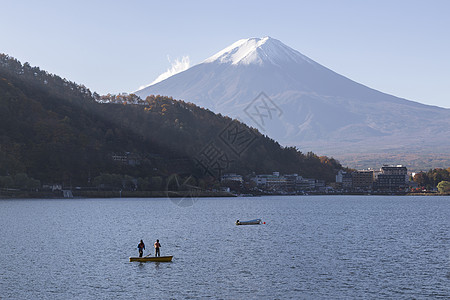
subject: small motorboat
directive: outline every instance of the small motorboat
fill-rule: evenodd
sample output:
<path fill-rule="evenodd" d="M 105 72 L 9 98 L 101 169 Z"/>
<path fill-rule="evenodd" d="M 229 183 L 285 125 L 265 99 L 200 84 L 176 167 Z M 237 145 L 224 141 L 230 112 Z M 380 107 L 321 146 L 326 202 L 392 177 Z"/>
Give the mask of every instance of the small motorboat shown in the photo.
<path fill-rule="evenodd" d="M 253 219 L 255 220 L 243 221 L 237 220 L 236 223 L 236 225 L 258 225 L 262 224 L 262 220 L 260 219 Z"/>
<path fill-rule="evenodd" d="M 174 256 L 164 256 L 156 257 L 150 256 L 147 256 L 143 257 L 129 257 L 130 262 L 136 261 L 139 262 L 149 262 L 147 261 L 154 262 L 171 262 L 173 257 Z"/>

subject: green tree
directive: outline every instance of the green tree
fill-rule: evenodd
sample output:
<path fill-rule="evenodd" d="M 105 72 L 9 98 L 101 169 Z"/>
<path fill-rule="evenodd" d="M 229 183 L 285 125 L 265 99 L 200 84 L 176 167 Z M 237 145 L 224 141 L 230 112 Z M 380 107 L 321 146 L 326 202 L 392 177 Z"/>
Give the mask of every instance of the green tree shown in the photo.
<path fill-rule="evenodd" d="M 181 188 L 184 190 L 191 190 L 193 186 L 194 187 L 197 186 L 197 181 L 193 176 L 190 176 L 182 178 L 182 184 Z"/>
<path fill-rule="evenodd" d="M 38 180 L 31 178 L 30 178 L 27 183 L 27 188 L 31 190 L 33 190 L 37 189 L 41 187 L 41 182 Z"/>
<path fill-rule="evenodd" d="M 19 188 L 20 189 L 27 189 L 28 185 L 29 178 L 28 178 L 27 174 L 23 173 L 19 173 L 14 176 L 14 180 L 15 186 Z"/>
<path fill-rule="evenodd" d="M 93 179 L 93 185 L 97 187 L 103 186 L 107 186 L 111 185 L 112 181 L 112 177 L 111 174 L 102 173 L 101 175 L 97 176 Z"/>
<path fill-rule="evenodd" d="M 132 177 L 128 175 L 125 175 L 122 181 L 122 184 L 125 190 L 131 190 L 131 191 L 136 189 L 137 180 L 136 180 Z"/>
<path fill-rule="evenodd" d="M 283 147 L 277 142 L 237 121 L 198 107 L 193 104 L 158 95 L 148 96 L 145 101 L 133 94 L 105 95 L 92 94 L 86 87 L 48 73 L 27 63 L 23 65 L 18 61 L 0 53 L 0 175 L 4 176 L 25 173 L 31 178 L 35 178 L 47 183 L 61 182 L 65 185 L 85 185 L 94 176 L 93 184 L 109 189 L 122 189 L 127 187 L 126 175 L 136 178 L 145 178 L 151 186 L 145 188 L 161 190 L 165 188 L 164 178 L 173 173 L 196 175 L 196 183 L 204 188 L 214 185 L 203 170 L 195 167 L 195 159 L 206 145 L 212 141 L 217 142 L 218 135 L 226 128 L 244 133 L 242 141 L 252 138 L 256 138 L 239 157 L 229 157 L 233 162 L 225 172 L 234 172 L 244 175 L 254 172 L 260 174 L 276 171 L 285 174 L 297 173 L 305 177 L 333 181 L 336 171 L 342 168 L 338 161 L 324 156 L 319 157 L 311 152 L 304 154 L 294 147 Z M 140 163 L 133 164 L 113 158 L 114 154 L 128 153 Z M 446 180 L 443 173 L 432 178 L 434 186 L 440 181 Z M 23 177 L 21 185 L 28 188 L 38 183 L 30 184 Z M 179 158 L 190 163 L 173 163 Z M 229 154 L 230 149 L 219 149 Z M 133 188 L 132 184 L 128 184 L 128 188 Z M 98 102 L 112 102 L 107 104 Z M 155 180 L 151 177 L 160 177 Z"/>
<path fill-rule="evenodd" d="M 137 189 L 141 191 L 145 191 L 149 190 L 150 186 L 150 183 L 148 178 L 143 178 L 139 177 L 137 180 Z"/>
<path fill-rule="evenodd" d="M 10 176 L 0 176 L 0 187 L 5 188 L 9 188 L 13 186 L 14 186 L 14 181 L 12 177 Z"/>
<path fill-rule="evenodd" d="M 162 177 L 158 176 L 153 176 L 151 179 L 151 189 L 156 191 L 161 190 L 162 183 L 163 181 Z"/>
<path fill-rule="evenodd" d="M 443 193 L 447 194 L 445 193 L 450 193 L 450 182 L 448 181 L 441 181 L 437 186 L 438 189 L 440 193 L 445 194 Z"/>

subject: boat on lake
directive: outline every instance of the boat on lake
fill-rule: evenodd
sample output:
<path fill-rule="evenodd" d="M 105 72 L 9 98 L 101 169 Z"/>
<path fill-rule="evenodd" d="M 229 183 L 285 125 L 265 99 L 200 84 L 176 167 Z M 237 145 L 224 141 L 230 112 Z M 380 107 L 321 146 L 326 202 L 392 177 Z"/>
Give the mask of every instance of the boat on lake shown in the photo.
<path fill-rule="evenodd" d="M 262 224 L 262 220 L 260 219 L 253 219 L 255 220 L 243 221 L 237 220 L 236 223 L 236 225 L 258 225 Z"/>
<path fill-rule="evenodd" d="M 174 256 L 164 256 L 156 257 L 150 256 L 146 256 L 144 257 L 129 257 L 130 262 L 136 261 L 139 262 L 171 262 L 173 257 Z"/>

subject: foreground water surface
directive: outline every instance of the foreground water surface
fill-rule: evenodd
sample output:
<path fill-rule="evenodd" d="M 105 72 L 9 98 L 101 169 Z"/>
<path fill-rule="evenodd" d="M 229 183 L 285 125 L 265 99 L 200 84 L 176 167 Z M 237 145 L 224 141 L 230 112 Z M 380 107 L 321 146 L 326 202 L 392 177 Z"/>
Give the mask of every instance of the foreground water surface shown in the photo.
<path fill-rule="evenodd" d="M 169 199 L 83 199 L 61 200 L 0 200 L 0 299 L 149 299 L 153 298 L 172 299 L 325 299 L 360 298 L 422 299 L 450 297 L 450 197 L 330 196 L 292 196 L 288 197 L 224 198 L 206 198 L 198 200 L 190 206 L 179 206 Z M 160 239 L 162 255 L 175 255 L 172 263 L 130 263 L 128 257 L 137 255 L 136 246 L 141 238 L 145 241 L 148 251 L 155 240 Z M 236 219 L 247 220 L 261 217 L 267 224 L 256 226 L 235 226 Z"/>

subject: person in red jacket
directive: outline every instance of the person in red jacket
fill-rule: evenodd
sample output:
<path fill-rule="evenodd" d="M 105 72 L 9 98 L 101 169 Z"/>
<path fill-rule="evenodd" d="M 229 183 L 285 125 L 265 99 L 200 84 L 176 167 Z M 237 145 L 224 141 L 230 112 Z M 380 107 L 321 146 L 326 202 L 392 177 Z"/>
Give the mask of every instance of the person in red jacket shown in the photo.
<path fill-rule="evenodd" d="M 142 257 L 143 256 L 143 252 L 145 249 L 145 245 L 143 241 L 144 240 L 140 240 L 140 242 L 137 247 L 139 252 L 139 257 Z"/>
<path fill-rule="evenodd" d="M 158 239 L 157 239 L 155 243 L 154 242 L 155 252 L 155 257 L 158 256 L 160 256 L 160 248 L 161 246 Z"/>

